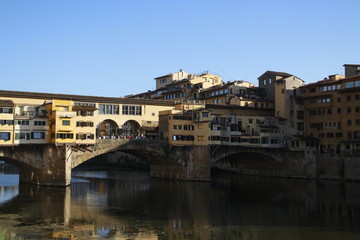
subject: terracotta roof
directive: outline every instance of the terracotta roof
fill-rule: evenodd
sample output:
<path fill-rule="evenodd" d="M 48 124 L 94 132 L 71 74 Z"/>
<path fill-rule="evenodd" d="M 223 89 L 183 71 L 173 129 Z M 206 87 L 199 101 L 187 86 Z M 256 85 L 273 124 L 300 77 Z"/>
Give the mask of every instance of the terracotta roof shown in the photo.
<path fill-rule="evenodd" d="M 314 83 L 310 83 L 299 87 L 302 88 L 310 87 L 314 86 L 323 85 L 332 84 L 330 83 L 338 84 L 338 82 L 344 80 L 342 79 L 338 80 L 334 80 L 324 79 L 326 80 L 322 80 Z"/>
<path fill-rule="evenodd" d="M 266 71 L 265 73 L 261 75 L 258 79 L 265 75 L 273 75 L 278 76 L 287 77 L 294 76 L 288 73 L 282 72 L 270 71 Z"/>
<path fill-rule="evenodd" d="M 156 100 L 142 99 L 133 99 L 129 98 L 111 97 L 92 96 L 78 95 L 58 94 L 50 93 L 44 93 L 30 92 L 16 91 L 0 90 L 0 97 L 28 98 L 32 99 L 36 99 L 53 100 L 53 99 L 64 100 L 79 101 L 86 102 L 107 103 L 130 104 L 141 104 L 152 105 L 169 106 L 173 106 L 174 104 L 173 102 Z"/>
<path fill-rule="evenodd" d="M 163 76 L 162 76 L 154 78 L 155 80 L 161 78 L 168 77 L 172 75 L 171 73 Z"/>
<path fill-rule="evenodd" d="M 360 64 L 345 64 L 342 66 L 360 66 Z"/>
<path fill-rule="evenodd" d="M 185 79 L 187 78 L 181 80 L 175 81 L 173 82 L 166 85 L 166 86 L 170 86 L 184 83 L 189 81 L 189 79 Z"/>
<path fill-rule="evenodd" d="M 213 86 L 209 88 L 203 89 L 200 90 L 201 94 L 202 93 L 210 91 L 213 91 L 223 89 L 225 89 L 230 86 L 234 84 L 234 82 L 229 82 L 231 83 L 222 84 Z"/>
<path fill-rule="evenodd" d="M 0 100 L 0 107 L 14 107 L 14 105 L 13 101 L 9 100 Z"/>
<path fill-rule="evenodd" d="M 338 83 L 343 82 L 349 80 L 360 80 L 360 75 L 356 75 L 352 76 L 336 80 L 332 80 L 328 79 L 321 80 L 313 83 L 310 83 L 300 87 L 300 88 L 304 88 L 314 86 L 327 85 L 336 84 L 340 84 Z"/>

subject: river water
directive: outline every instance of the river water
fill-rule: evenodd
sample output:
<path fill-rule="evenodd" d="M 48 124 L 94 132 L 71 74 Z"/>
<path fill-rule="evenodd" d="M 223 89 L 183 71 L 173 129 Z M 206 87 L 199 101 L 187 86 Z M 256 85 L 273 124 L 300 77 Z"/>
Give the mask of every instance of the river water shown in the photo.
<path fill-rule="evenodd" d="M 351 182 L 321 181 L 256 177 L 220 174 L 214 175 L 212 182 L 184 182 L 150 178 L 147 172 L 116 170 L 97 171 L 81 170 L 73 171 L 73 181 L 70 188 L 47 188 L 18 183 L 19 178 L 18 173 L 3 169 L 0 173 L 0 228 L 13 232 L 24 239 L 106 239 L 129 240 L 133 239 L 160 240 L 216 240 L 236 239 L 243 240 L 316 240 L 320 239 L 333 240 L 360 240 L 360 183 Z"/>

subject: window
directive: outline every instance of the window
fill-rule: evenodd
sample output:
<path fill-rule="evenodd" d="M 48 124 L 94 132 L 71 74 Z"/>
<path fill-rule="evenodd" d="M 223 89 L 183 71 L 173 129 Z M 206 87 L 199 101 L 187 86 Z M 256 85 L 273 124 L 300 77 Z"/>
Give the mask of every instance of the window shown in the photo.
<path fill-rule="evenodd" d="M 337 108 L 337 113 L 340 114 L 341 114 L 341 108 Z"/>
<path fill-rule="evenodd" d="M 15 136 L 15 140 L 29 140 L 30 138 L 30 133 L 24 133 L 20 132 L 22 133 L 16 133 Z"/>
<path fill-rule="evenodd" d="M 337 97 L 337 102 L 340 103 L 341 101 L 341 97 Z"/>
<path fill-rule="evenodd" d="M 92 122 L 88 122 L 78 121 L 77 123 L 76 121 L 76 126 L 79 127 L 93 127 L 94 125 L 94 123 Z"/>
<path fill-rule="evenodd" d="M 199 141 L 204 141 L 205 137 L 204 139 L 204 136 L 198 136 L 197 139 Z"/>
<path fill-rule="evenodd" d="M 45 139 L 45 133 L 43 132 L 32 132 L 31 135 L 31 139 Z"/>
<path fill-rule="evenodd" d="M 347 101 L 351 101 L 351 95 L 348 95 L 347 97 Z"/>
<path fill-rule="evenodd" d="M 76 134 L 76 138 L 77 140 L 81 140 L 94 139 L 94 134 Z"/>
<path fill-rule="evenodd" d="M 12 120 L 0 120 L 0 125 L 5 125 L 5 124 L 9 125 L 13 125 L 14 123 L 14 121 Z"/>
<path fill-rule="evenodd" d="M 119 105 L 103 104 L 99 104 L 99 114 L 107 114 L 118 115 L 119 113 Z"/>
<path fill-rule="evenodd" d="M 62 125 L 65 126 L 70 126 L 70 120 L 62 120 Z"/>
<path fill-rule="evenodd" d="M 345 84 L 345 88 L 350 88 L 354 87 L 354 82 L 348 82 Z"/>
<path fill-rule="evenodd" d="M 327 133 L 326 137 L 327 135 L 327 138 L 333 138 L 334 136 L 334 134 L 332 133 Z"/>
<path fill-rule="evenodd" d="M 209 113 L 207 112 L 202 112 L 202 117 L 204 118 L 208 118 Z"/>
<path fill-rule="evenodd" d="M 99 114 L 105 114 L 105 105 L 104 104 L 100 104 L 99 107 Z"/>
<path fill-rule="evenodd" d="M 0 132 L 0 140 L 10 140 L 10 132 Z"/>
<path fill-rule="evenodd" d="M 95 114 L 91 111 L 77 111 L 77 116 L 92 116 Z M 103 112 L 102 114 L 104 114 Z M 99 111 L 100 113 L 100 110 Z"/>
<path fill-rule="evenodd" d="M 45 126 L 46 125 L 46 121 L 34 121 L 34 125 L 37 126 Z"/>
<path fill-rule="evenodd" d="M 73 134 L 71 133 L 57 133 L 56 136 L 57 139 L 73 139 Z"/>
<path fill-rule="evenodd" d="M 347 120 L 347 124 L 348 126 L 352 125 L 352 120 L 350 119 Z"/>
<path fill-rule="evenodd" d="M 142 115 L 141 108 L 141 106 L 137 106 L 123 105 L 122 108 L 122 114 L 125 115 Z"/>
<path fill-rule="evenodd" d="M 347 113 L 351 113 L 351 107 L 348 107 L 347 109 Z"/>
<path fill-rule="evenodd" d="M 13 108 L 4 107 L 0 107 L 0 115 L 1 113 L 5 114 L 9 114 L 13 113 Z"/>
<path fill-rule="evenodd" d="M 336 138 L 340 138 L 343 137 L 343 133 L 341 132 L 336 132 L 335 135 Z"/>
<path fill-rule="evenodd" d="M 29 121 L 27 120 L 15 120 L 15 123 L 13 124 L 18 125 L 29 125 Z"/>

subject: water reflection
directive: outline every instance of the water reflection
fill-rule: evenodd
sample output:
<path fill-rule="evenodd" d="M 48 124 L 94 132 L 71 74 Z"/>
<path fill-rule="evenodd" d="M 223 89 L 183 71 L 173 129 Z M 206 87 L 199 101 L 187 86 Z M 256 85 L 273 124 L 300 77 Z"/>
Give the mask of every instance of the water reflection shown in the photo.
<path fill-rule="evenodd" d="M 306 239 L 360 239 L 360 184 L 329 181 L 310 181 L 291 179 L 263 178 L 259 177 L 217 175 L 211 183 L 169 181 L 149 178 L 148 173 L 125 171 L 74 171 L 74 179 L 71 188 L 39 188 L 29 185 L 20 185 L 15 197 L 0 204 L 0 226 L 16 232 L 26 239 L 154 239 L 162 240 L 204 239 L 231 239 L 254 240 L 291 239 L 295 240 Z M 12 192 L 3 186 L 5 194 L 0 197 L 7 195 Z"/>

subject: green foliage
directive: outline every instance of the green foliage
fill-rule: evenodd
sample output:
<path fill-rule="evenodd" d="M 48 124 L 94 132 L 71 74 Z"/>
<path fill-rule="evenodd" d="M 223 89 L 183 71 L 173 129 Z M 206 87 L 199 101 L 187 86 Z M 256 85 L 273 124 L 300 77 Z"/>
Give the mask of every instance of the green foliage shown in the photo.
<path fill-rule="evenodd" d="M 5 229 L 0 229 L 0 240 L 22 240 L 22 238 L 17 236 L 16 235 L 15 233 Z"/>

